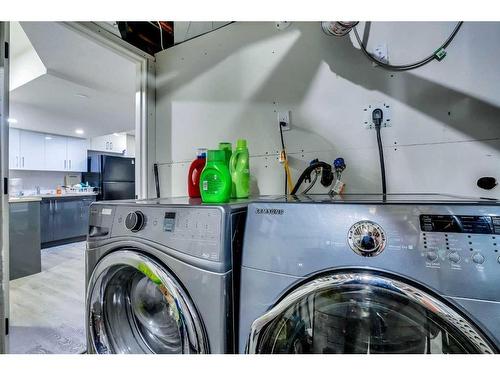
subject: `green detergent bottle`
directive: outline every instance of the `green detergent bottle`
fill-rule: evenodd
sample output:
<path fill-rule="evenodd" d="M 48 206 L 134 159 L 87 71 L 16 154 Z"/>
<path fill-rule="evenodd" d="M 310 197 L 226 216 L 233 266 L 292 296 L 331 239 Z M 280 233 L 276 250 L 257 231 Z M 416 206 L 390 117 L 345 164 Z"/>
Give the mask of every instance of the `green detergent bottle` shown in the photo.
<path fill-rule="evenodd" d="M 230 162 L 230 170 L 232 181 L 232 198 L 248 198 L 250 191 L 250 183 L 249 160 L 249 153 L 246 140 L 240 138 L 237 142 L 236 148 L 231 157 Z"/>
<path fill-rule="evenodd" d="M 229 202 L 231 195 L 231 176 L 225 160 L 225 152 L 222 150 L 208 150 L 206 164 L 201 174 L 200 183 L 200 190 L 202 201 L 205 203 L 220 203 Z"/>

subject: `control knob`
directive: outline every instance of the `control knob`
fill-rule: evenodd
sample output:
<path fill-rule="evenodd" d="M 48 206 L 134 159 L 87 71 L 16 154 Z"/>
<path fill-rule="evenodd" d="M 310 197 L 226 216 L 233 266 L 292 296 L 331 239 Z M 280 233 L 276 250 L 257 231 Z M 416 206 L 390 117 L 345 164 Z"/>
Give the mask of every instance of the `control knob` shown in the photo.
<path fill-rule="evenodd" d="M 427 259 L 432 262 L 437 260 L 438 258 L 438 257 L 437 253 L 433 251 L 429 251 L 427 254 Z"/>
<path fill-rule="evenodd" d="M 473 262 L 477 264 L 481 264 L 484 263 L 485 259 L 483 255 L 479 253 L 475 253 L 472 257 Z"/>
<path fill-rule="evenodd" d="M 448 255 L 448 259 L 453 263 L 456 264 L 460 262 L 461 258 L 459 254 L 455 251 L 453 251 Z"/>
<path fill-rule="evenodd" d="M 366 220 L 355 223 L 349 230 L 348 242 L 352 250 L 356 252 L 358 255 L 365 256 L 376 256 L 384 250 L 386 243 L 386 239 L 384 231 L 378 224 L 371 221 Z"/>
<path fill-rule="evenodd" d="M 133 232 L 137 232 L 141 230 L 144 226 L 145 222 L 145 218 L 144 214 L 140 211 L 136 211 L 134 212 L 130 212 L 127 216 L 125 220 L 125 224 L 126 228 Z"/>

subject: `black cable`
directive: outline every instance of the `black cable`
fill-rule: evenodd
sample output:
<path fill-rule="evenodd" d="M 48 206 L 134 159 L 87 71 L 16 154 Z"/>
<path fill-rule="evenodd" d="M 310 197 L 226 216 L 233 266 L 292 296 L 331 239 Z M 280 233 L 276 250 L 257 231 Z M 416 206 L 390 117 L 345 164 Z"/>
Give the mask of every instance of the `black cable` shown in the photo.
<path fill-rule="evenodd" d="M 382 143 L 380 129 L 381 131 L 381 126 L 383 119 L 383 111 L 379 108 L 375 108 L 372 113 L 372 119 L 375 126 L 377 137 L 377 141 L 379 153 L 382 184 L 382 192 L 385 198 L 386 192 L 386 184 L 385 167 Z"/>
<path fill-rule="evenodd" d="M 283 134 L 283 127 L 280 122 L 279 124 L 281 141 L 282 148 L 282 152 L 284 152 L 284 157 L 286 158 L 285 146 Z M 285 175 L 284 178 L 285 182 L 284 186 L 285 186 L 284 190 L 284 194 L 287 195 L 288 189 L 287 171 L 285 167 L 284 171 Z"/>
<path fill-rule="evenodd" d="M 366 57 L 379 66 L 386 69 L 396 71 L 405 71 L 417 68 L 422 66 L 438 58 L 438 52 L 445 49 L 452 41 L 455 37 L 462 25 L 464 21 L 459 21 L 452 32 L 445 42 L 429 56 L 415 63 L 410 64 L 394 65 L 388 64 L 378 60 L 374 57 L 368 52 L 359 35 L 355 26 L 353 30 L 358 43 L 362 51 Z"/>
<path fill-rule="evenodd" d="M 153 166 L 154 168 L 154 174 L 155 186 L 157 198 L 160 198 L 160 190 L 159 179 L 159 175 L 158 164 L 156 163 L 155 162 Z"/>
<path fill-rule="evenodd" d="M 317 168 L 322 168 L 323 172 L 323 175 L 321 179 L 321 183 L 325 186 L 330 185 L 333 180 L 333 176 L 332 169 L 331 165 L 321 161 L 317 161 L 319 162 L 312 163 L 303 171 L 294 187 L 293 188 L 290 194 L 295 195 L 300 187 L 304 180 L 308 177 L 310 178 L 310 174 Z"/>
<path fill-rule="evenodd" d="M 382 185 L 382 192 L 385 197 L 386 194 L 386 184 L 385 167 L 383 151 L 383 149 L 380 130 L 381 128 L 380 124 L 375 126 L 375 127 L 377 135 L 377 140 L 379 152 L 380 164 L 381 173 Z"/>

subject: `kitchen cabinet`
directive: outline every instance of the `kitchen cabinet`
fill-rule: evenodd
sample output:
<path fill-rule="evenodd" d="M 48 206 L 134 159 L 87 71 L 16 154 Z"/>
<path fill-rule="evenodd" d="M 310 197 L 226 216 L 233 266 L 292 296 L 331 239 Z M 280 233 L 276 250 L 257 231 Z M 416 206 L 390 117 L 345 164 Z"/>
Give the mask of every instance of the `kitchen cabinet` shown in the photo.
<path fill-rule="evenodd" d="M 74 197 L 42 198 L 40 214 L 41 220 L 41 235 L 42 247 L 48 247 L 59 244 L 73 242 L 81 239 L 87 234 L 88 228 L 88 224 L 89 210 L 91 203 L 95 201 L 95 196 L 90 196 Z"/>
<path fill-rule="evenodd" d="M 20 130 L 20 168 L 28 170 L 44 170 L 44 165 L 45 143 L 45 134 L 30 131 Z"/>
<path fill-rule="evenodd" d="M 10 128 L 9 131 L 9 169 L 20 169 L 20 129 Z"/>
<path fill-rule="evenodd" d="M 87 172 L 87 160 L 88 140 L 84 139 L 68 137 L 67 140 L 67 167 L 69 171 L 76 172 Z"/>
<path fill-rule="evenodd" d="M 54 171 L 60 171 L 67 170 L 67 137 L 51 135 L 45 135 L 45 162 L 44 169 Z"/>
<path fill-rule="evenodd" d="M 13 169 L 44 170 L 45 138 L 45 134 L 34 132 L 11 128 L 9 131 L 9 168 Z"/>
<path fill-rule="evenodd" d="M 9 260 L 10 278 L 11 280 L 37 273 L 41 271 L 41 241 L 40 222 L 41 218 L 40 213 L 40 201 L 25 202 L 19 201 L 20 202 L 9 203 L 9 240 L 10 244 L 9 251 Z"/>
<path fill-rule="evenodd" d="M 11 128 L 9 131 L 9 168 L 14 169 L 83 172 L 87 172 L 87 158 L 88 140 L 79 138 L 61 136 Z"/>
<path fill-rule="evenodd" d="M 125 154 L 127 147 L 127 134 L 114 133 L 109 135 L 95 137 L 91 139 L 91 150 L 96 151 Z"/>

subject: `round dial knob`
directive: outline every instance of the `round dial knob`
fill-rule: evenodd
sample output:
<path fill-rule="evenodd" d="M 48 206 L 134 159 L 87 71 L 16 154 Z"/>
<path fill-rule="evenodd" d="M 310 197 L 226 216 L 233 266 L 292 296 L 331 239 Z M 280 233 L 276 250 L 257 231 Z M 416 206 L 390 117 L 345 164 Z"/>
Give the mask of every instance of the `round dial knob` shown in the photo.
<path fill-rule="evenodd" d="M 448 255 L 448 259 L 453 263 L 456 264 L 460 262 L 461 258 L 459 254 L 457 252 L 453 251 Z"/>
<path fill-rule="evenodd" d="M 483 255 L 479 253 L 475 253 L 472 257 L 473 262 L 477 264 L 481 264 L 484 263 L 485 259 Z"/>
<path fill-rule="evenodd" d="M 140 231 L 143 227 L 145 222 L 145 218 L 144 214 L 140 211 L 136 211 L 134 212 L 130 212 L 127 216 L 125 220 L 125 227 L 133 232 L 137 232 Z"/>
<path fill-rule="evenodd" d="M 437 253 L 433 251 L 429 251 L 427 254 L 427 259 L 430 261 L 435 261 L 439 258 L 438 257 Z"/>
<path fill-rule="evenodd" d="M 371 221 L 361 221 L 356 223 L 350 228 L 348 236 L 348 242 L 352 250 L 353 250 L 358 254 L 364 256 L 376 256 L 384 250 L 386 243 L 386 238 L 383 229 L 377 224 Z"/>

